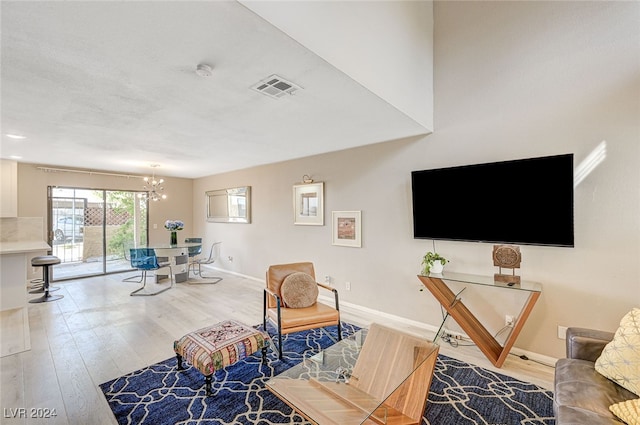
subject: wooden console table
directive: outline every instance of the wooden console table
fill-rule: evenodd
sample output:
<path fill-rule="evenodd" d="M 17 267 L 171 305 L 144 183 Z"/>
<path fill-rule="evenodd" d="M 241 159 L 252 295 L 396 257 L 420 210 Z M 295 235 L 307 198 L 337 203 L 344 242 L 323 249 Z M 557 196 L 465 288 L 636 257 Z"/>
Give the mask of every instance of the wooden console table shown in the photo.
<path fill-rule="evenodd" d="M 523 281 L 518 284 L 511 285 L 500 282 L 495 282 L 493 277 L 462 274 L 445 272 L 441 274 L 423 275 L 418 275 L 419 279 L 438 301 L 447 310 L 447 315 L 452 317 L 483 353 L 497 368 L 502 366 L 541 293 L 541 287 L 540 283 Z M 528 292 L 528 297 L 520 313 L 513 324 L 513 329 L 502 346 L 447 285 L 447 281 L 465 284 L 482 285 L 503 288 L 507 290 L 518 290 Z M 440 329 L 434 340 L 435 342 L 440 335 Z M 448 317 L 444 317 L 443 324 Z"/>

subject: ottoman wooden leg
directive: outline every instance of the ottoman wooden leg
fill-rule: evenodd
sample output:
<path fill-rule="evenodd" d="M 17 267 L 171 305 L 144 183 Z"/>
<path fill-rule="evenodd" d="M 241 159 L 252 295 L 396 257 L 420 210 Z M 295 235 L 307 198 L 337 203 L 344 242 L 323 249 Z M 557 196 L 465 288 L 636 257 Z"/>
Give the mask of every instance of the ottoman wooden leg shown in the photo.
<path fill-rule="evenodd" d="M 206 375 L 205 378 L 205 382 L 206 396 L 212 396 L 212 375 Z"/>
<path fill-rule="evenodd" d="M 182 362 L 182 356 L 178 354 L 176 354 L 177 362 L 177 369 L 180 370 L 184 370 Z"/>

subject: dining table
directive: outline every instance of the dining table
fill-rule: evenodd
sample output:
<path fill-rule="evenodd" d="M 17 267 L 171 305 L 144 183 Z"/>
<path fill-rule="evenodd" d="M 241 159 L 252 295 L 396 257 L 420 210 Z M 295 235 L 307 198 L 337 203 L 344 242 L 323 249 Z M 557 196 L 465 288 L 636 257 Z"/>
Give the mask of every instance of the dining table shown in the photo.
<path fill-rule="evenodd" d="M 186 242 L 180 242 L 176 244 L 162 243 L 146 245 L 146 248 L 151 248 L 155 251 L 159 264 L 168 263 L 171 267 L 175 284 L 176 283 L 186 282 L 189 278 L 189 248 L 194 248 L 202 246 L 202 243 Z M 156 281 L 169 277 L 168 274 L 156 273 Z"/>

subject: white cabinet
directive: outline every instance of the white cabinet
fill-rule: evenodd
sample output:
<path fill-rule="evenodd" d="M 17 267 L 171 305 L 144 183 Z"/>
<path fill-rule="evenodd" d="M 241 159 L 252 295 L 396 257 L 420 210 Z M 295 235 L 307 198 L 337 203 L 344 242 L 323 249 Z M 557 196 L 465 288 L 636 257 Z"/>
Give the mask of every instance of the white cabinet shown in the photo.
<path fill-rule="evenodd" d="M 18 204 L 17 169 L 17 162 L 9 160 L 1 159 L 0 162 L 0 217 L 18 217 Z"/>

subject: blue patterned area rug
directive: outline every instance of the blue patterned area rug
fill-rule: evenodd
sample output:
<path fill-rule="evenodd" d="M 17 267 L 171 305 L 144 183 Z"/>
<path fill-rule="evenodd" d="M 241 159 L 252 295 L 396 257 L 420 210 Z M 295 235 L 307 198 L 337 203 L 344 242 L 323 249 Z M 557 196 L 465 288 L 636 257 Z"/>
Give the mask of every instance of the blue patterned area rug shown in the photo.
<path fill-rule="evenodd" d="M 445 356 L 439 355 L 436 364 L 423 420 L 423 424 L 434 425 L 438 424 L 527 425 L 555 425 L 555 419 L 553 411 L 553 393 L 535 385 Z"/>
<path fill-rule="evenodd" d="M 264 387 L 265 381 L 300 362 L 305 351 L 319 352 L 333 343 L 332 339 L 318 329 L 287 335 L 284 340 L 284 359 L 279 361 L 275 352 L 270 350 L 267 364 L 262 363 L 261 356 L 257 354 L 215 374 L 213 380 L 214 397 L 204 397 L 204 377 L 195 368 L 188 366 L 184 371 L 177 371 L 175 357 L 128 374 L 100 385 L 103 392 L 119 424 L 188 425 L 202 424 L 211 425 L 263 425 L 287 423 L 307 424 L 305 420 Z M 456 425 L 475 424 L 498 425 L 553 425 L 552 393 L 536 386 L 440 355 L 437 362 L 423 421 L 424 425 Z M 359 328 L 343 323 L 343 337 L 352 334 Z M 337 327 L 327 328 L 332 335 L 337 335 Z"/>

